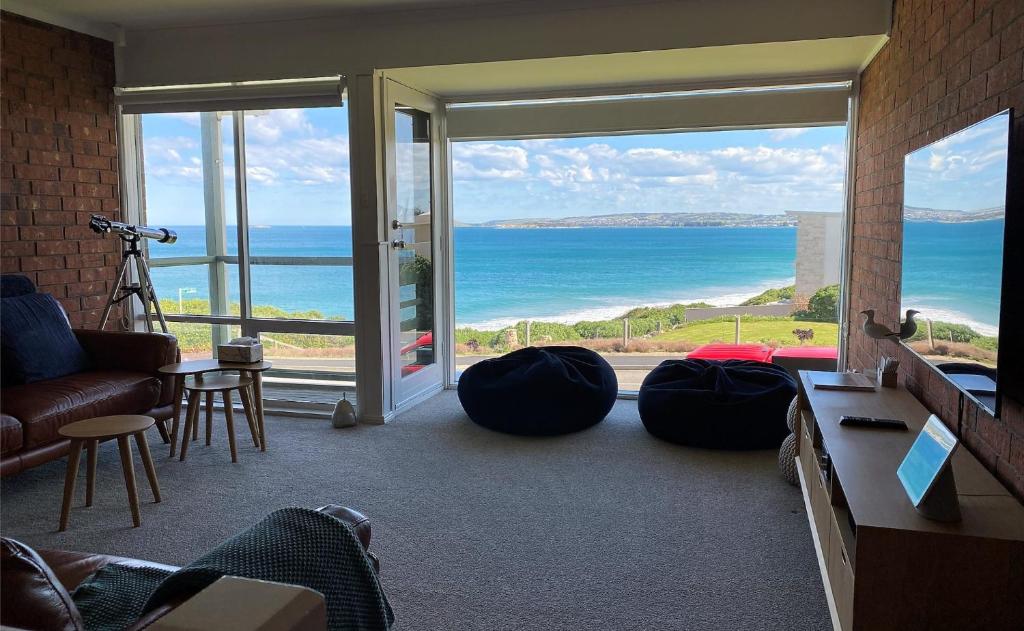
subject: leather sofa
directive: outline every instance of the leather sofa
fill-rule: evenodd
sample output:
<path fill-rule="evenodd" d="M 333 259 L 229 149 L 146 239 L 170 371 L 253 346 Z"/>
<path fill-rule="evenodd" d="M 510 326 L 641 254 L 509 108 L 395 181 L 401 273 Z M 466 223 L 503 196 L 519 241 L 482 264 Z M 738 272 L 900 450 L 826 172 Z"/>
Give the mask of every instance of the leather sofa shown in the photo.
<path fill-rule="evenodd" d="M 74 334 L 89 360 L 89 370 L 27 384 L 7 385 L 0 388 L 0 478 L 66 456 L 71 442 L 60 437 L 58 430 L 65 425 L 92 417 L 121 414 L 144 414 L 154 418 L 164 443 L 169 441 L 164 422 L 173 415 L 174 378 L 162 375 L 157 370 L 164 365 L 180 361 L 176 338 L 168 334 L 75 330 Z M 15 298 L 37 292 L 33 282 L 26 276 L 15 274 L 0 274 L 0 298 Z"/>
<path fill-rule="evenodd" d="M 142 560 L 98 554 L 48 550 L 37 550 L 15 540 L 3 538 L 0 563 L 0 624 L 5 628 L 32 630 L 62 630 L 75 631 L 83 629 L 81 617 L 70 596 L 76 587 L 94 572 L 111 563 L 174 570 L 179 568 Z M 371 526 L 369 519 L 357 511 L 337 505 L 329 505 L 317 509 L 334 516 L 349 524 L 365 550 L 370 546 Z M 143 629 L 181 604 L 182 600 L 164 605 L 140 618 L 129 630 Z M 375 556 L 367 552 L 376 571 L 380 569 Z"/>
<path fill-rule="evenodd" d="M 94 331 L 76 330 L 75 335 L 89 356 L 92 366 L 89 371 L 37 382 L 0 388 L 0 476 L 6 476 L 68 455 L 72 442 L 56 433 L 62 426 L 89 418 L 119 414 L 142 414 L 154 417 L 165 444 L 168 439 L 164 422 L 174 414 L 174 387 L 170 378 L 158 373 L 160 367 L 178 362 L 178 344 L 174 336 L 161 333 L 133 333 L 117 331 Z"/>
<path fill-rule="evenodd" d="M 170 378 L 157 373 L 160 366 L 179 361 L 176 338 L 168 334 L 75 330 L 75 335 L 91 360 L 92 368 L 88 371 L 49 380 L 0 388 L 0 476 L 7 476 L 64 456 L 69 452 L 70 441 L 59 436 L 58 428 L 73 422 L 93 417 L 118 414 L 144 414 L 155 418 L 162 437 L 168 441 L 164 421 L 172 417 L 174 388 Z"/>

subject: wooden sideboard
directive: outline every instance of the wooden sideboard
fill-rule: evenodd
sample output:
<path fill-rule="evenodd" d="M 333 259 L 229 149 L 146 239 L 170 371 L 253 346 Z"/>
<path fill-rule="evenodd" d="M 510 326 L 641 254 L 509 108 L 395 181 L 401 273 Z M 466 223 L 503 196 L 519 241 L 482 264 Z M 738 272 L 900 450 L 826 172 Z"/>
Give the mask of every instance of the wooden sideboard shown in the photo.
<path fill-rule="evenodd" d="M 872 393 L 813 389 L 813 372 L 800 371 L 798 463 L 802 489 L 834 626 L 840 630 L 931 629 L 1024 629 L 1024 508 L 965 447 L 957 450 L 952 461 L 963 521 L 947 524 L 923 518 L 912 506 L 897 476 L 896 470 L 930 414 L 905 388 L 879 388 Z M 903 419 L 910 431 L 844 427 L 838 422 L 842 414 Z"/>

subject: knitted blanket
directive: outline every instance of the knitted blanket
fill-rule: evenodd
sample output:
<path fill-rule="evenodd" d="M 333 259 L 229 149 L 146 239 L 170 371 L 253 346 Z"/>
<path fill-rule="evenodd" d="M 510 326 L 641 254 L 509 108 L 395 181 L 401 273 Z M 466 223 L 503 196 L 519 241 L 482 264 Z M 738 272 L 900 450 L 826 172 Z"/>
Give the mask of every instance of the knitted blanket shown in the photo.
<path fill-rule="evenodd" d="M 176 598 L 191 596 L 226 575 L 304 586 L 322 593 L 326 601 L 328 628 L 332 631 L 386 631 L 394 621 L 394 616 L 366 554 L 349 525 L 327 514 L 305 508 L 286 508 L 274 512 L 252 527 L 226 541 L 192 563 L 174 572 L 112 564 L 100 569 L 78 587 L 72 596 L 89 631 L 121 631 L 145 613 Z"/>

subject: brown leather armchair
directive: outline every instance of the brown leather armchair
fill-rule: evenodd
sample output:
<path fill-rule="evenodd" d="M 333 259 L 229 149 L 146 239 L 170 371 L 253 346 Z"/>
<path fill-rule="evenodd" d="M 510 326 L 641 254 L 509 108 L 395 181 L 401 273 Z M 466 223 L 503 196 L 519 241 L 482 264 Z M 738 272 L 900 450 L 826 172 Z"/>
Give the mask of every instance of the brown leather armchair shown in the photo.
<path fill-rule="evenodd" d="M 92 368 L 88 371 L 36 383 L 8 386 L 0 389 L 0 476 L 7 476 L 64 456 L 68 453 L 70 442 L 58 435 L 59 428 L 73 422 L 93 417 L 117 414 L 144 414 L 155 418 L 162 437 L 168 441 L 164 421 L 173 415 L 173 385 L 157 371 L 161 366 L 180 361 L 176 338 L 168 334 L 77 330 L 75 334 L 91 360 Z"/>
<path fill-rule="evenodd" d="M 0 560 L 0 625 L 27 630 L 83 630 L 82 619 L 70 595 L 79 584 L 100 568 L 112 563 L 175 570 L 179 568 L 152 562 L 115 556 L 51 550 L 37 550 L 15 540 L 3 538 Z M 337 505 L 329 505 L 317 509 L 334 516 L 350 525 L 365 550 L 369 548 L 371 536 L 371 525 L 369 519 L 358 511 Z M 129 630 L 142 629 L 184 602 L 184 598 L 151 611 L 137 621 Z M 380 569 L 375 556 L 367 552 L 376 571 Z"/>

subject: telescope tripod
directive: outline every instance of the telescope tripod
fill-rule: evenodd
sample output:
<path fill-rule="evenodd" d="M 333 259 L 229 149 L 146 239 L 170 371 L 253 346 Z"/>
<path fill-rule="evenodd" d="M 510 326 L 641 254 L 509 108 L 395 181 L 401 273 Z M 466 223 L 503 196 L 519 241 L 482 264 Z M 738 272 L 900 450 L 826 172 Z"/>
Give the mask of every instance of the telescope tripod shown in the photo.
<path fill-rule="evenodd" d="M 153 286 L 149 268 L 145 260 L 143 253 L 139 248 L 140 237 L 136 235 L 128 237 L 121 235 L 121 239 L 128 245 L 123 252 L 122 261 L 119 266 L 117 276 L 107 300 L 99 326 L 100 331 L 104 329 L 114 304 L 118 304 L 134 295 L 138 296 L 142 304 L 145 322 L 147 331 L 153 332 L 153 325 L 150 314 L 150 305 L 152 305 L 163 333 L 168 333 L 168 327 Z M 129 268 L 133 261 L 139 279 L 138 283 L 132 283 Z"/>

